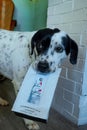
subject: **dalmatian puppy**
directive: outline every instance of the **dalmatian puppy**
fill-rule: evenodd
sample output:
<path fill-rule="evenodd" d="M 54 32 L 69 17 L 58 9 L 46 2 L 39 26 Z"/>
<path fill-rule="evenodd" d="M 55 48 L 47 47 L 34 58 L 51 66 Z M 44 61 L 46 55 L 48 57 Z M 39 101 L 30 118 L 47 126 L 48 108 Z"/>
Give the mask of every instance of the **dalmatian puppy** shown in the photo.
<path fill-rule="evenodd" d="M 66 56 L 70 55 L 70 61 L 72 64 L 76 64 L 77 60 L 78 51 L 78 47 L 76 43 L 64 32 L 56 28 L 54 29 L 46 28 L 38 31 L 30 32 L 9 31 L 5 30 L 0 30 L 0 73 L 7 77 L 7 78 L 11 79 L 16 93 L 18 92 L 24 77 L 31 63 L 33 63 L 33 68 L 37 71 L 41 72 L 42 73 L 55 72 L 58 67 L 60 63 L 61 59 L 65 58 Z M 36 130 L 40 128 L 39 127 L 37 123 L 33 121 L 25 119 L 24 120 L 28 128 L 34 130 L 32 129 Z M 5 101 L 1 98 L 0 99 L 0 104 L 5 105 L 9 103 Z M 3 100 L 4 102 L 2 103 Z"/>

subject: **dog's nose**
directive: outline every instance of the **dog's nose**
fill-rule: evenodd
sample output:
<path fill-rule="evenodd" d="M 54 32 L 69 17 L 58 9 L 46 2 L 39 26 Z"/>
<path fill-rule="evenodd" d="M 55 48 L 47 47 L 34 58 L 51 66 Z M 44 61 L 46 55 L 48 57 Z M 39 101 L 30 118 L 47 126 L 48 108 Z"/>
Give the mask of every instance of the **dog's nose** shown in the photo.
<path fill-rule="evenodd" d="M 45 73 L 49 72 L 49 64 L 46 60 L 44 61 L 39 61 L 38 66 L 37 64 L 37 68 L 40 72 Z"/>

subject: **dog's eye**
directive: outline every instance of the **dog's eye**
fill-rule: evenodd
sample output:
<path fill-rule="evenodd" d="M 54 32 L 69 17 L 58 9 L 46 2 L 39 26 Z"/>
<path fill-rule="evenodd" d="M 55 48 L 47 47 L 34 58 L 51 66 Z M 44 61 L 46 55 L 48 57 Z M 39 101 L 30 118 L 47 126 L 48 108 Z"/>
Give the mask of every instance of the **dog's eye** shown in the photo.
<path fill-rule="evenodd" d="M 62 53 L 64 49 L 62 48 L 64 47 L 59 46 L 57 47 L 55 47 L 55 51 L 59 53 Z"/>

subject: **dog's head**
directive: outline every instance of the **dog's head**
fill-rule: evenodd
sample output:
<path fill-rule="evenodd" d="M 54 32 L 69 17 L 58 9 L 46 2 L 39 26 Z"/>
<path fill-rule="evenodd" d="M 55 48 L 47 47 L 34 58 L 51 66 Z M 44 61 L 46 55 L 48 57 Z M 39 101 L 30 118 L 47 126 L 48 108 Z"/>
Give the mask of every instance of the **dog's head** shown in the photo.
<path fill-rule="evenodd" d="M 45 33 L 43 37 L 41 34 L 42 32 L 43 34 L 44 33 L 44 29 L 43 31 L 42 29 L 40 34 L 40 32 L 39 33 L 37 32 L 32 39 L 31 45 L 32 49 L 32 54 L 34 50 L 36 47 L 36 51 L 38 55 L 34 64 L 35 69 L 39 71 L 44 73 L 51 72 L 55 71 L 58 67 L 60 63 L 61 59 L 62 59 L 69 55 L 70 53 L 70 62 L 71 64 L 75 64 L 77 63 L 78 47 L 74 40 L 73 40 L 64 32 L 56 29 L 52 30 L 48 29 L 46 31 L 45 29 Z"/>

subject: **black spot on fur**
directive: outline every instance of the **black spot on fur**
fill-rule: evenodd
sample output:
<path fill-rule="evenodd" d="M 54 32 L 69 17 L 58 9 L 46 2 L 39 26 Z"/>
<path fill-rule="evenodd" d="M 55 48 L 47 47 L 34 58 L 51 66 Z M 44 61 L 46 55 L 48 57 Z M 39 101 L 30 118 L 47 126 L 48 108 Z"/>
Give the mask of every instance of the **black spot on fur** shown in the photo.
<path fill-rule="evenodd" d="M 19 38 L 23 38 L 24 36 L 25 35 L 20 35 Z"/>
<path fill-rule="evenodd" d="M 52 50 L 51 53 L 52 57 L 54 54 L 54 52 Z"/>

